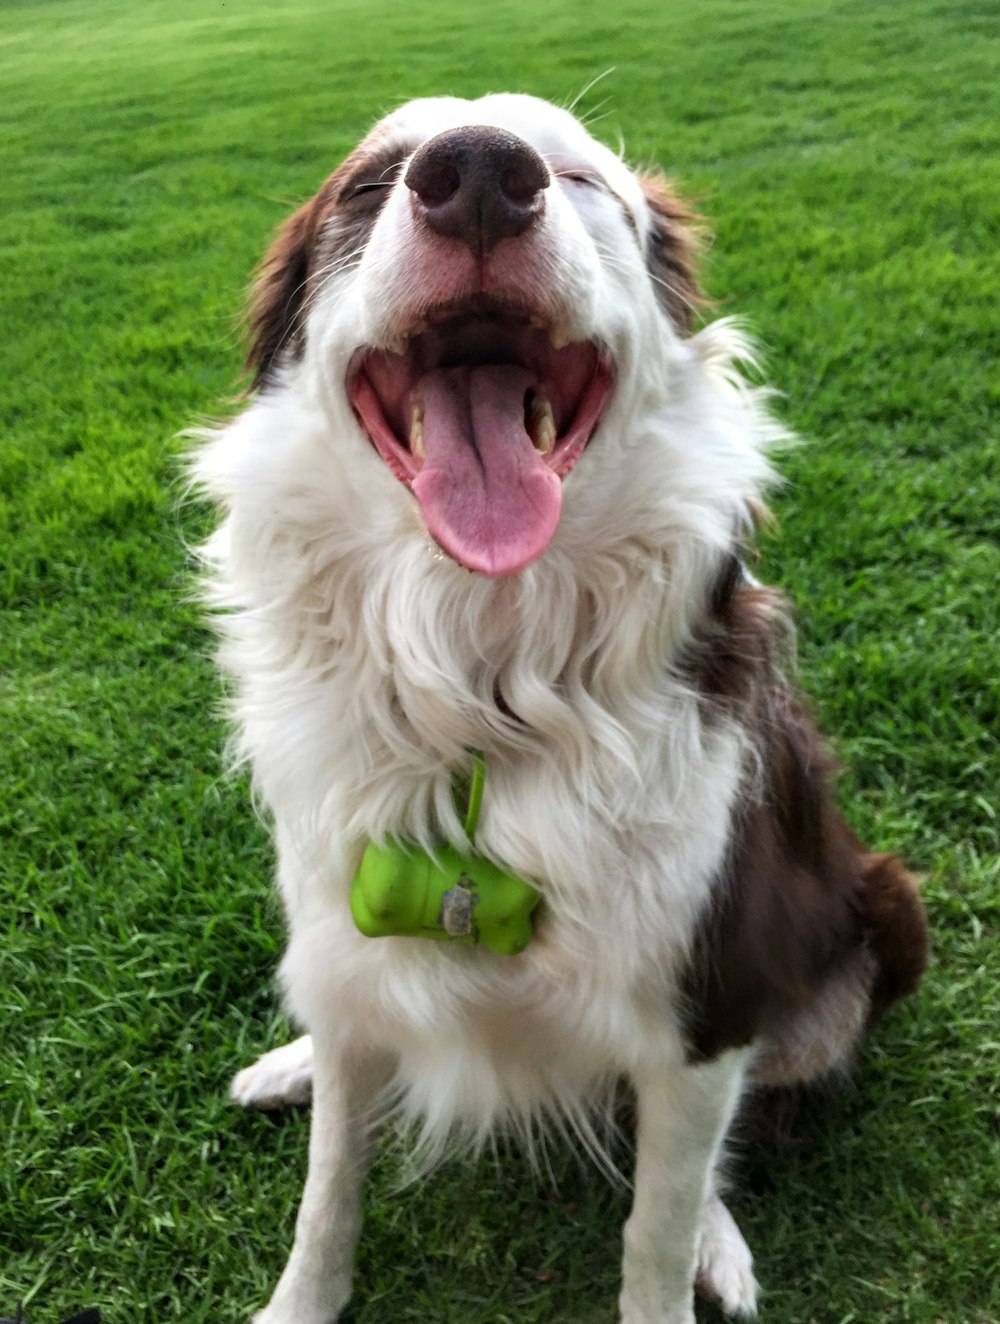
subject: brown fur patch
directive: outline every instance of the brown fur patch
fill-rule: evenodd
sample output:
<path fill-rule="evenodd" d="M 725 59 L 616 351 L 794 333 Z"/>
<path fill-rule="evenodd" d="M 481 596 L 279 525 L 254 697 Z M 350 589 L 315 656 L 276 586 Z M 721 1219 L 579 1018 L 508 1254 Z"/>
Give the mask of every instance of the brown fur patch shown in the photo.
<path fill-rule="evenodd" d="M 256 389 L 268 380 L 277 361 L 282 354 L 297 355 L 301 350 L 302 327 L 301 316 L 305 303 L 317 226 L 318 198 L 314 198 L 301 207 L 281 224 L 262 262 L 252 291 L 248 318 L 249 344 L 244 367 L 252 374 L 251 389 Z"/>
<path fill-rule="evenodd" d="M 929 946 L 926 917 L 915 878 L 906 871 L 898 858 L 890 854 L 874 854 L 865 856 L 864 868 L 865 917 L 869 944 L 878 961 L 871 1011 L 873 1021 L 894 1002 L 913 993 L 918 986 L 928 960 Z"/>
<path fill-rule="evenodd" d="M 731 554 L 725 558 L 711 595 L 704 622 L 686 658 L 685 667 L 695 687 L 713 710 L 742 718 L 748 715 L 748 708 L 760 695 L 762 684 L 776 676 L 792 649 L 792 630 L 788 608 L 783 595 L 775 589 L 750 582 L 737 555 Z"/>
<path fill-rule="evenodd" d="M 762 787 L 739 816 L 730 853 L 696 939 L 686 986 L 689 1012 L 687 1028 L 692 1057 L 707 1060 L 728 1047 L 745 1045 L 810 1006 L 822 986 L 862 943 L 862 867 L 850 833 L 835 811 L 827 783 L 826 764 L 809 721 L 790 695 L 784 693 L 771 704 L 767 730 L 757 737 L 764 766 Z"/>
<path fill-rule="evenodd" d="M 282 223 L 262 261 L 251 294 L 248 317 L 249 341 L 245 367 L 252 375 L 251 390 L 264 386 L 282 359 L 294 359 L 302 353 L 305 313 L 317 279 L 360 252 L 388 191 L 388 186 L 405 153 L 398 147 L 379 138 L 377 129 L 325 182 L 317 194 Z"/>
<path fill-rule="evenodd" d="M 661 305 L 679 331 L 687 335 L 692 331 L 697 313 L 707 302 L 698 282 L 696 267 L 699 244 L 696 215 L 677 197 L 667 179 L 657 174 L 647 173 L 638 175 L 652 222 L 646 248 L 646 263 Z"/>
<path fill-rule="evenodd" d="M 684 985 L 687 1009 L 686 1030 L 692 1059 L 703 1060 L 763 1037 L 767 1044 L 765 1075 L 770 1083 L 811 1079 L 839 1064 L 852 1049 L 869 1017 L 916 987 L 926 960 L 926 923 L 914 884 L 893 856 L 868 855 L 835 807 L 830 764 L 808 712 L 782 679 L 779 665 L 789 629 L 780 596 L 746 582 L 737 562 L 723 566 L 702 633 L 690 656 L 690 674 L 713 710 L 743 723 L 752 737 L 760 767 L 747 773 L 752 787 L 734 823 L 732 846 L 698 931 Z"/>

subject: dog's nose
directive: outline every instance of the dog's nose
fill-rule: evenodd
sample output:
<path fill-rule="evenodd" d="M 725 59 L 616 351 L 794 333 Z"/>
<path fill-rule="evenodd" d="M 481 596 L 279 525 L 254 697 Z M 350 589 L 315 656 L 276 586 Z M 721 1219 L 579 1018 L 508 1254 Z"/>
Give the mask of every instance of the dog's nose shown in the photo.
<path fill-rule="evenodd" d="M 476 254 L 488 254 L 500 239 L 522 235 L 536 220 L 544 207 L 543 190 L 549 186 L 549 172 L 540 156 L 529 144 L 509 132 L 486 126 L 471 126 L 444 132 L 424 144 L 412 158 L 404 179 L 412 193 L 414 206 L 432 230 L 442 235 L 464 240 Z"/>

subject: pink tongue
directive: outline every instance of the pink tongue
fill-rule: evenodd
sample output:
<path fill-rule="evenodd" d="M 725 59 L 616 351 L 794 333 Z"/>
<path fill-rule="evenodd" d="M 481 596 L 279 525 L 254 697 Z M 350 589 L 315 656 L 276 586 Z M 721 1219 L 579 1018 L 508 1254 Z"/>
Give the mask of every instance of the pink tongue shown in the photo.
<path fill-rule="evenodd" d="M 536 380 L 527 369 L 513 365 L 489 365 L 477 367 L 460 366 L 427 372 L 417 384 L 414 396 L 424 404 L 425 464 L 412 484 L 430 534 L 449 555 L 471 570 L 491 576 L 503 576 L 520 570 L 544 553 L 554 535 L 560 515 L 562 493 L 560 481 L 535 448 L 525 426 L 525 396 Z"/>

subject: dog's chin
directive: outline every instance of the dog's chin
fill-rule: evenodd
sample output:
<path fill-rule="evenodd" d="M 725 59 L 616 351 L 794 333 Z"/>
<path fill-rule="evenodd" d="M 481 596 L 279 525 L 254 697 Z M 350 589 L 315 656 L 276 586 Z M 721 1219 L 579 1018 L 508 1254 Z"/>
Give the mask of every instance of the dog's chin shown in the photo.
<path fill-rule="evenodd" d="M 595 341 L 567 341 L 533 312 L 481 296 L 432 310 L 393 339 L 391 347 L 362 347 L 353 355 L 346 386 L 361 428 L 392 473 L 413 491 L 429 534 L 448 555 L 468 569 L 494 578 L 515 573 L 535 561 L 550 545 L 560 518 L 563 482 L 581 456 L 602 419 L 614 389 L 611 358 Z"/>

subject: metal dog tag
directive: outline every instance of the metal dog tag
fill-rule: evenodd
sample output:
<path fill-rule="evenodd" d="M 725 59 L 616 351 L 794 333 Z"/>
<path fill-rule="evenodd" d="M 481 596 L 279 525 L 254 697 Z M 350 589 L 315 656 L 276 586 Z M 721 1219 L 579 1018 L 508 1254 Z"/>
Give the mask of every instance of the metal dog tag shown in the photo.
<path fill-rule="evenodd" d="M 452 937 L 475 937 L 474 907 L 479 895 L 470 890 L 470 879 L 463 874 L 458 883 L 443 895 L 439 922 L 447 934 Z"/>

